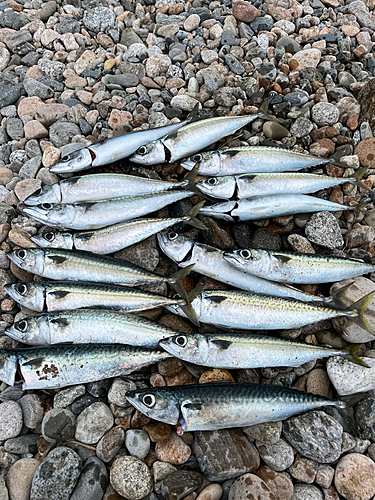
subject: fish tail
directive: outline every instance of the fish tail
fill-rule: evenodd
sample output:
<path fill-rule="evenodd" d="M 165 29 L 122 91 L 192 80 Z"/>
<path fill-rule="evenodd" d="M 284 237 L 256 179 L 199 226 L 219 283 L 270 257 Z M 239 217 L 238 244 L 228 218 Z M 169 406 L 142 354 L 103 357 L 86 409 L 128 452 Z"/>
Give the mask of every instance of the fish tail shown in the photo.
<path fill-rule="evenodd" d="M 193 300 L 197 297 L 204 291 L 205 287 L 205 285 L 200 285 L 195 288 L 186 294 L 187 296 L 186 305 L 181 307 L 187 316 L 195 325 L 199 327 L 199 320 L 191 304 Z M 191 267 L 193 266 L 188 266 Z"/>
<path fill-rule="evenodd" d="M 202 201 L 196 205 L 187 213 L 186 218 L 187 223 L 198 229 L 207 230 L 208 228 L 200 221 L 196 218 L 197 215 L 200 210 L 203 206 L 205 202 L 205 200 Z"/>
<path fill-rule="evenodd" d="M 335 306 L 342 309 L 345 309 L 345 306 L 341 300 L 340 301 L 341 298 L 349 288 L 353 285 L 354 281 L 353 281 L 348 284 L 340 288 L 333 293 L 329 296 L 324 299 L 324 303 L 327 305 L 331 306 Z"/>
<path fill-rule="evenodd" d="M 363 176 L 366 172 L 367 171 L 367 167 L 363 167 L 358 169 L 357 169 L 351 177 L 350 175 L 351 182 L 359 187 L 371 192 L 371 189 L 365 184 L 361 181 L 361 180 Z"/>
<path fill-rule="evenodd" d="M 197 188 L 195 184 L 195 180 L 198 174 L 199 168 L 199 163 L 197 163 L 186 175 L 184 179 L 181 183 L 181 187 L 193 192 L 198 195 L 202 197 L 203 196 L 201 191 Z"/>
<path fill-rule="evenodd" d="M 365 319 L 364 312 L 365 310 L 374 296 L 375 292 L 371 292 L 360 299 L 353 304 L 345 310 L 347 318 L 348 317 L 359 326 L 370 333 L 375 335 L 375 330 L 366 318 Z"/>
<path fill-rule="evenodd" d="M 367 206 L 368 202 L 363 202 L 365 203 L 360 203 L 358 204 L 354 207 L 350 207 L 347 209 L 352 209 L 359 212 L 364 212 L 364 208 Z M 367 189 L 367 186 L 366 187 Z"/>
<path fill-rule="evenodd" d="M 206 286 L 207 285 L 201 284 L 203 285 L 199 285 L 189 292 L 187 293 L 189 301 L 191 302 L 197 297 L 205 290 Z"/>
<path fill-rule="evenodd" d="M 349 341 L 346 345 L 342 355 L 345 359 L 347 359 L 355 364 L 368 368 L 369 368 L 369 365 L 365 362 L 358 356 L 355 354 L 361 345 L 362 344 L 349 344 Z"/>
<path fill-rule="evenodd" d="M 330 163 L 343 168 L 349 168 L 349 165 L 346 164 L 340 161 L 342 156 L 344 156 L 349 153 L 346 147 L 343 149 L 339 149 L 334 152 L 329 158 Z"/>
<path fill-rule="evenodd" d="M 187 316 L 194 324 L 199 325 L 198 319 L 189 299 L 189 294 L 185 290 L 181 282 L 181 280 L 185 278 L 191 271 L 194 266 L 194 264 L 181 269 L 166 280 L 171 284 L 177 293 L 185 302 L 185 304 L 180 306 Z"/>
<path fill-rule="evenodd" d="M 199 101 L 194 107 L 193 109 L 188 116 L 189 121 L 191 122 L 196 121 L 200 119 L 199 112 L 199 103 L 200 105 Z"/>
<path fill-rule="evenodd" d="M 336 409 L 337 408 L 339 416 L 342 418 L 343 422 L 338 422 L 345 425 L 344 430 L 349 433 L 356 437 L 358 436 L 358 429 L 356 420 L 354 414 L 354 406 L 362 400 L 369 394 L 363 392 L 345 396 L 341 396 L 339 400 L 332 401 Z"/>
<path fill-rule="evenodd" d="M 258 109 L 257 116 L 260 118 L 277 122 L 280 122 L 280 120 L 274 116 L 273 116 L 268 113 L 269 105 L 269 100 L 267 99 L 265 99 L 262 103 Z"/>

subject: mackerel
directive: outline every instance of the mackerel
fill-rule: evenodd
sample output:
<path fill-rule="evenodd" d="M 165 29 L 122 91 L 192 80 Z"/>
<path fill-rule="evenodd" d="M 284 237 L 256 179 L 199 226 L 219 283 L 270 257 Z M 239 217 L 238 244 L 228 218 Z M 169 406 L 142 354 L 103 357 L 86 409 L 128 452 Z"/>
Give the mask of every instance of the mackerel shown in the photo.
<path fill-rule="evenodd" d="M 207 367 L 227 369 L 241 369 L 271 367 L 300 366 L 305 363 L 332 356 L 342 356 L 361 366 L 368 366 L 353 353 L 360 347 L 355 344 L 348 345 L 349 349 L 338 349 L 291 341 L 285 339 L 259 335 L 227 333 L 198 334 L 180 334 L 160 341 L 159 345 L 173 356 L 187 362 Z"/>
<path fill-rule="evenodd" d="M 194 385 L 140 389 L 127 392 L 126 399 L 138 410 L 150 418 L 173 425 L 180 425 L 177 432 L 181 435 L 185 431 L 205 431 L 237 427 L 244 427 L 266 422 L 282 420 L 300 413 L 327 406 L 334 406 L 340 409 L 346 409 L 344 401 L 336 400 L 332 401 L 327 398 L 279 386 L 236 383 L 219 382 Z"/>
<path fill-rule="evenodd" d="M 8 350 L 4 349 L 0 351 L 0 380 L 10 385 L 14 385 L 17 372 L 19 373 L 23 382 L 22 386 L 24 390 L 34 390 L 52 388 L 57 388 L 96 381 L 128 374 L 171 356 L 164 351 L 124 345 L 92 344 L 88 345 L 64 346 L 65 345 L 24 349 L 14 349 Z"/>
<path fill-rule="evenodd" d="M 157 348 L 159 340 L 179 334 L 175 330 L 140 317 L 109 310 L 80 309 L 71 311 L 50 312 L 32 316 L 23 319 L 15 323 L 4 331 L 8 336 L 20 342 L 30 345 L 50 345 L 63 343 L 82 344 L 94 343 L 121 344 L 152 348 Z"/>
<path fill-rule="evenodd" d="M 244 249 L 224 253 L 224 259 L 237 269 L 265 279 L 283 283 L 304 284 L 316 284 L 340 281 L 371 273 L 375 271 L 375 265 L 362 262 L 357 260 L 336 258 L 329 256 L 324 256 L 312 254 L 301 254 L 286 252 L 256 249 Z"/>

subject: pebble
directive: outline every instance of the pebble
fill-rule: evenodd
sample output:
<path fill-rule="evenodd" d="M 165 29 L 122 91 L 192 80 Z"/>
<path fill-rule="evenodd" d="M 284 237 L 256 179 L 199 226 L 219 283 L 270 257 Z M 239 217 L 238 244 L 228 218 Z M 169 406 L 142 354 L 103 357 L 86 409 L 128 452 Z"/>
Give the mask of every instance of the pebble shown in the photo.
<path fill-rule="evenodd" d="M 55 395 L 53 404 L 55 408 L 65 408 L 74 402 L 74 400 L 83 395 L 86 391 L 85 385 L 78 385 L 76 386 L 72 386 L 67 388 L 60 391 Z"/>
<path fill-rule="evenodd" d="M 373 460 L 363 455 L 356 453 L 352 453 L 342 457 L 337 464 L 335 476 L 334 480 L 335 486 L 339 494 L 343 496 L 347 500 L 369 500 L 375 495 L 375 464 Z"/>
<path fill-rule="evenodd" d="M 114 427 L 103 436 L 98 443 L 96 449 L 96 453 L 99 459 L 106 463 L 110 462 L 116 455 L 122 446 L 124 442 L 125 438 L 125 431 L 120 427 Z"/>
<path fill-rule="evenodd" d="M 285 137 L 289 137 L 291 135 L 289 131 L 284 127 L 278 123 L 272 121 L 268 121 L 263 124 L 263 132 L 266 137 L 276 140 L 279 140 Z"/>
<path fill-rule="evenodd" d="M 116 459 L 111 466 L 110 475 L 110 483 L 117 492 L 128 500 L 141 500 L 152 491 L 153 483 L 151 474 L 145 463 L 134 457 L 124 456 Z"/>
<path fill-rule="evenodd" d="M 270 467 L 262 466 L 256 471 L 256 475 L 262 479 L 270 489 L 274 495 L 275 499 L 280 500 L 290 500 L 293 498 L 294 490 L 294 486 L 291 480 L 285 475 L 276 472 L 269 468 Z"/>
<path fill-rule="evenodd" d="M 235 18 L 246 23 L 252 22 L 256 17 L 260 16 L 260 11 L 254 6 L 249 2 L 243 0 L 239 0 L 234 2 L 232 6 L 232 13 Z"/>
<path fill-rule="evenodd" d="M 279 421 L 275 422 L 268 422 L 242 428 L 243 432 L 249 436 L 263 443 L 275 444 L 279 442 L 281 436 L 282 430 L 282 423 Z"/>
<path fill-rule="evenodd" d="M 294 454 L 292 448 L 285 440 L 281 439 L 276 443 L 264 443 L 257 441 L 256 446 L 260 456 L 266 464 L 268 466 L 275 471 L 279 472 L 283 471 L 289 467 L 293 463 L 294 459 Z"/>
<path fill-rule="evenodd" d="M 161 497 L 165 500 L 180 500 L 200 487 L 203 482 L 203 478 L 201 474 L 193 471 L 186 471 L 178 470 L 170 473 L 163 478 L 160 483 L 159 490 Z M 208 494 L 205 500 L 210 500 L 211 496 Z"/>
<path fill-rule="evenodd" d="M 106 7 L 99 6 L 101 7 L 95 7 L 91 9 L 86 11 L 83 17 L 83 22 L 86 28 L 96 33 L 103 32 L 107 29 L 112 27 L 115 23 L 115 15 L 113 11 Z"/>
<path fill-rule="evenodd" d="M 335 389 L 339 395 L 347 395 L 364 392 L 375 389 L 375 359 L 361 355 L 362 360 L 369 365 L 370 368 L 362 367 L 340 357 L 336 357 L 330 358 L 327 362 L 327 373 L 329 378 Z"/>
<path fill-rule="evenodd" d="M 319 102 L 312 107 L 311 111 L 311 115 L 312 119 L 319 127 L 330 126 L 334 124 L 338 121 L 340 113 L 338 109 L 334 104 L 323 102 Z"/>
<path fill-rule="evenodd" d="M 39 461 L 33 458 L 22 458 L 13 464 L 9 470 L 6 479 L 6 483 L 8 488 L 10 499 L 25 500 L 29 500 L 30 496 L 31 484 L 34 475 L 40 463 Z"/>
<path fill-rule="evenodd" d="M 85 462 L 76 486 L 69 500 L 102 500 L 108 484 L 108 474 L 105 465 L 96 457 L 91 457 Z"/>
<path fill-rule="evenodd" d="M 42 421 L 44 412 L 44 408 L 40 399 L 38 395 L 34 394 L 27 394 L 21 397 L 18 402 L 22 409 L 23 418 L 23 422 L 25 426 L 31 429 L 35 429 Z M 15 229 L 11 230 L 15 232 Z"/>
<path fill-rule="evenodd" d="M 208 486 L 202 490 L 199 494 L 197 498 L 197 500 L 220 500 L 221 496 L 222 496 L 223 490 L 221 485 L 217 483 L 213 483 Z"/>
<path fill-rule="evenodd" d="M 19 435 L 21 431 L 23 423 L 23 418 L 22 409 L 20 405 L 15 401 L 6 401 L 0 404 L 0 441 L 4 441 L 11 438 L 15 437 Z"/>
<path fill-rule="evenodd" d="M 323 500 L 323 494 L 321 490 L 317 487 L 313 485 L 300 483 L 302 484 L 296 484 L 294 488 L 294 493 L 293 500 Z"/>
<path fill-rule="evenodd" d="M 249 500 L 257 498 L 261 498 L 263 500 L 275 500 L 275 497 L 272 491 L 263 480 L 259 477 L 253 474 L 247 473 L 238 478 L 233 484 L 229 492 L 228 500 Z"/>
<path fill-rule="evenodd" d="M 168 440 L 162 441 L 157 442 L 155 446 L 155 455 L 157 459 L 161 461 L 170 463 L 174 465 L 181 465 L 185 463 L 189 458 L 191 454 L 190 447 L 177 434 L 172 432 L 171 436 Z"/>
<path fill-rule="evenodd" d="M 75 436 L 76 440 L 86 444 L 96 444 L 103 436 L 106 432 L 110 430 L 114 423 L 113 414 L 105 403 L 97 402 L 92 404 L 81 412 L 77 418 Z"/>
<path fill-rule="evenodd" d="M 47 442 L 53 443 L 67 441 L 71 440 L 74 436 L 75 432 L 75 418 L 73 413 L 69 410 L 57 407 L 50 410 L 45 414 L 42 422 L 41 431 L 44 438 Z"/>
<path fill-rule="evenodd" d="M 131 455 L 142 460 L 148 455 L 150 448 L 150 439 L 148 435 L 144 430 L 136 429 L 131 429 L 126 432 L 125 441 L 125 445 L 130 454 Z"/>
<path fill-rule="evenodd" d="M 318 212 L 320 213 L 313 214 L 305 226 L 305 232 L 306 236 L 310 242 L 315 243 L 329 249 L 343 248 L 344 242 L 339 225 L 335 216 L 329 212 Z"/>

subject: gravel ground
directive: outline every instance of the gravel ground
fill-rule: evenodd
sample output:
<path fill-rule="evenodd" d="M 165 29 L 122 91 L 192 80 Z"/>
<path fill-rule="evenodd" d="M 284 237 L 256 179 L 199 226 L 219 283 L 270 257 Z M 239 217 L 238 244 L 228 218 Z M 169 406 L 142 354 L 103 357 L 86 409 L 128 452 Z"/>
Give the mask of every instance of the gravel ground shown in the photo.
<path fill-rule="evenodd" d="M 236 136 L 217 145 L 273 145 L 327 157 L 343 148 L 348 170 L 329 164 L 313 171 L 336 177 L 350 176 L 359 166 L 368 166 L 364 181 L 370 188 L 375 180 L 375 88 L 373 47 L 375 43 L 374 0 L 296 0 L 212 1 L 142 0 L 136 3 L 126 0 L 70 1 L 0 0 L 0 266 L 1 348 L 19 345 L 3 334 L 6 327 L 31 313 L 7 297 L 2 285 L 35 278 L 11 264 L 5 255 L 15 247 L 33 247 L 30 237 L 41 230 L 41 224 L 21 215 L 20 204 L 35 190 L 60 179 L 48 169 L 62 156 L 95 142 L 136 129 L 153 128 L 181 120 L 200 102 L 202 117 L 253 114 L 266 96 L 269 100 L 271 113 L 284 120 L 282 125 L 258 119 Z M 369 500 L 375 497 L 375 357 L 371 335 L 345 319 L 334 322 L 347 341 L 362 342 L 360 351 L 371 368 L 366 371 L 340 358 L 309 363 L 297 368 L 228 371 L 210 370 L 191 373 L 177 360 L 169 359 L 131 376 L 71 387 L 56 391 L 28 391 L 0 384 L 0 499 L 96 500 L 139 499 L 190 500 L 322 500 Z M 331 397 L 370 390 L 369 394 L 353 408 L 359 435 L 354 436 L 336 412 L 314 411 L 285 421 L 232 430 L 187 433 L 180 438 L 173 427 L 147 419 L 125 401 L 125 391 L 139 387 L 187 384 L 197 380 L 201 383 L 217 380 L 272 383 Z M 289 216 L 253 223 L 225 224 L 202 216 L 210 231 L 204 232 L 184 226 L 177 229 L 196 239 L 226 250 L 244 247 L 279 249 L 361 258 L 370 263 L 375 254 L 375 212 L 371 196 L 350 183 L 317 193 L 318 197 L 349 205 L 368 201 L 366 213 L 347 212 Z M 115 255 L 165 275 L 176 271 L 176 266 L 160 252 L 154 237 Z M 185 171 L 177 164 L 156 166 L 152 169 L 132 165 L 126 160 L 95 171 L 123 172 L 170 180 L 181 179 Z M 318 345 L 322 330 L 333 329 L 330 321 L 296 330 L 279 332 L 283 336 Z M 146 316 L 182 332 L 193 332 L 187 321 L 158 309 Z M 347 305 L 375 288 L 373 276 L 357 279 L 344 298 Z M 196 195 L 158 212 L 158 216 L 180 216 L 200 200 Z M 193 273 L 183 282 L 187 290 L 204 282 L 209 290 L 226 286 Z M 302 286 L 305 291 L 328 294 L 330 287 Z M 366 311 L 369 319 L 375 318 L 375 299 Z"/>

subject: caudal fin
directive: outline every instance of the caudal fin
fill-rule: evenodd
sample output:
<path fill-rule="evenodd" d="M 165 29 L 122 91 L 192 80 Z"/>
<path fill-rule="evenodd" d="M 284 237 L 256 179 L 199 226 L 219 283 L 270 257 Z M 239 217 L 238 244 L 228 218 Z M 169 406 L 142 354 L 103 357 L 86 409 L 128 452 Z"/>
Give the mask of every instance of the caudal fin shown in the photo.
<path fill-rule="evenodd" d="M 368 368 L 369 368 L 369 365 L 363 361 L 360 357 L 355 354 L 361 345 L 362 344 L 351 344 L 348 342 L 345 349 L 346 353 L 342 355 L 342 356 L 355 364 Z"/>
<path fill-rule="evenodd" d="M 205 200 L 203 200 L 192 208 L 187 214 L 186 216 L 187 218 L 186 222 L 196 228 L 204 230 L 208 230 L 208 228 L 200 221 L 196 218 L 197 215 L 200 210 L 203 206 L 205 202 Z"/>
<path fill-rule="evenodd" d="M 190 191 L 202 197 L 203 197 L 203 195 L 201 191 L 197 188 L 195 184 L 195 180 L 198 174 L 199 168 L 199 163 L 197 163 L 186 175 L 182 182 L 181 183 L 181 187 Z"/>
<path fill-rule="evenodd" d="M 181 281 L 184 278 L 190 273 L 193 268 L 195 264 L 186 267 L 180 270 L 168 278 L 168 281 L 173 287 L 179 296 L 185 300 L 186 304 L 180 306 L 189 319 L 195 324 L 199 327 L 199 322 L 197 318 L 196 314 L 191 304 L 191 301 L 188 294 L 183 287 Z"/>
<path fill-rule="evenodd" d="M 358 204 L 354 207 L 349 207 L 349 209 L 352 209 L 359 212 L 364 212 L 364 208 L 367 206 L 368 202 L 363 202 L 365 203 L 360 203 Z"/>
<path fill-rule="evenodd" d="M 361 180 L 363 176 L 366 172 L 368 167 L 363 167 L 356 170 L 353 175 L 348 178 L 349 181 L 350 179 L 352 183 L 368 191 L 372 191 L 371 190 L 366 184 L 364 184 Z"/>
<path fill-rule="evenodd" d="M 281 121 L 280 120 L 274 116 L 273 116 L 268 113 L 269 103 L 268 99 L 265 99 L 262 103 L 258 110 L 257 115 L 260 118 L 277 122 Z"/>
<path fill-rule="evenodd" d="M 375 329 L 364 316 L 364 312 L 367 307 L 374 296 L 375 292 L 371 292 L 363 297 L 353 304 L 343 312 L 348 317 L 359 326 L 370 333 L 375 335 Z"/>
<path fill-rule="evenodd" d="M 329 306 L 333 306 L 337 307 L 341 309 L 345 309 L 346 306 L 342 303 L 341 298 L 349 288 L 353 285 L 354 281 L 353 281 L 348 284 L 340 288 L 333 293 L 329 296 L 324 299 L 324 303 Z"/>
<path fill-rule="evenodd" d="M 329 159 L 330 163 L 343 168 L 350 168 L 349 165 L 345 164 L 346 163 L 341 162 L 341 157 L 351 153 L 349 151 L 347 148 L 343 148 L 345 149 L 340 149 L 335 151 L 335 152 Z"/>

